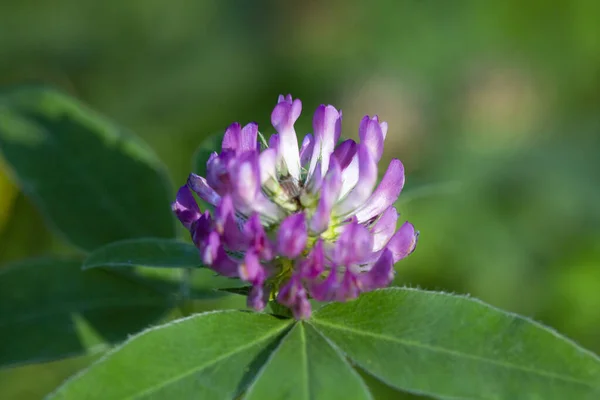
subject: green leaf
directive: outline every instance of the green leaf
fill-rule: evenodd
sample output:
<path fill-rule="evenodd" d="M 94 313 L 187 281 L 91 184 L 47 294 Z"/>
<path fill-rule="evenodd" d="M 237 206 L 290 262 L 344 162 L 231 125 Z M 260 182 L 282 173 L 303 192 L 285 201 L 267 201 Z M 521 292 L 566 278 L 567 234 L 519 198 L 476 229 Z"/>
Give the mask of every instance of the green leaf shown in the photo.
<path fill-rule="evenodd" d="M 233 398 L 243 392 L 292 322 L 288 320 L 281 320 L 269 315 L 236 311 L 222 311 L 196 315 L 140 333 L 93 365 L 84 373 L 67 382 L 48 398 L 53 399 L 144 399 L 149 398 L 182 399 L 222 399 Z"/>
<path fill-rule="evenodd" d="M 98 249 L 90 254 L 83 264 L 83 268 L 86 269 L 97 267 L 124 267 L 135 266 L 158 267 L 183 268 L 188 267 L 195 268 L 201 265 L 198 249 L 193 245 L 173 239 L 145 238 L 131 239 L 109 244 Z"/>
<path fill-rule="evenodd" d="M 350 366 L 341 353 L 308 324 L 298 322 L 293 329 L 283 338 L 278 347 L 271 355 L 269 359 L 243 399 L 251 400 L 274 399 L 288 400 L 315 399 L 372 399 L 371 394 L 357 372 Z"/>
<path fill-rule="evenodd" d="M 64 259 L 41 259 L 20 262 L 0 269 L 0 343 L 10 343 L 0 354 L 0 366 L 43 361 L 74 355 L 102 351 L 111 343 L 122 341 L 131 333 L 138 331 L 159 320 L 173 305 L 173 299 L 156 290 L 120 275 L 99 269 L 82 272 L 80 260 Z"/>
<path fill-rule="evenodd" d="M 244 285 L 244 286 L 235 287 L 231 287 L 219 288 L 217 290 L 224 292 L 241 295 L 246 296 L 248 296 L 252 286 L 248 286 Z"/>
<path fill-rule="evenodd" d="M 329 304 L 315 313 L 311 323 L 339 347 L 352 360 L 366 371 L 392 386 L 402 390 L 427 394 L 440 398 L 499 399 L 600 399 L 600 359 L 557 333 L 531 320 L 499 310 L 474 299 L 446 294 L 409 289 L 391 288 L 364 294 L 354 302 Z"/>
<path fill-rule="evenodd" d="M 108 348 L 150 325 L 181 317 L 183 313 L 205 311 L 217 308 L 239 308 L 245 306 L 245 299 L 240 296 L 227 296 L 211 289 L 219 280 L 213 281 L 210 271 L 202 269 L 193 277 L 190 299 L 179 299 L 181 271 L 173 269 L 135 268 L 102 270 L 98 269 L 81 271 L 81 261 L 74 259 L 39 259 L 24 261 L 0 268 L 0 343 L 11 343 L 0 351 L 0 368 L 34 362 L 46 361 L 80 354 L 95 354 Z M 154 272 L 176 273 L 171 276 Z M 220 282 L 224 285 L 232 282 Z"/>
<path fill-rule="evenodd" d="M 101 357 L 103 353 L 99 352 L 93 354 L 70 358 L 49 362 L 25 365 L 13 368 L 0 369 L 0 399 L 37 400 L 42 399 L 72 375 L 76 373 Z"/>
<path fill-rule="evenodd" d="M 425 400 L 432 399 L 432 397 L 421 394 L 417 394 L 401 391 L 386 384 L 355 366 L 355 368 L 369 389 L 372 395 L 375 400 Z"/>
<path fill-rule="evenodd" d="M 10 216 L 4 228 L 0 233 L 0 263 L 4 264 L 25 258 L 37 257 L 50 252 L 56 253 L 53 245 L 56 240 L 46 226 L 40 223 L 41 217 L 38 211 L 21 192 L 17 197 L 10 212 Z M 35 240 L 30 239 L 35 236 Z"/>
<path fill-rule="evenodd" d="M 125 339 L 128 335 L 162 319 L 175 303 L 173 297 L 125 276 L 100 269 L 82 272 L 80 261 L 71 259 L 39 259 L 20 262 L 0 269 L 0 343 L 11 343 L 0 354 L 0 366 L 50 360 L 68 356 L 101 351 L 111 344 Z"/>
<path fill-rule="evenodd" d="M 49 222 L 73 244 L 87 251 L 118 240 L 141 237 L 156 237 L 167 238 L 175 236 L 174 219 L 170 212 L 171 187 L 164 166 L 141 140 L 111 123 L 68 96 L 49 88 L 27 87 L 0 93 L 0 151 L 11 166 L 22 189 L 34 202 Z"/>

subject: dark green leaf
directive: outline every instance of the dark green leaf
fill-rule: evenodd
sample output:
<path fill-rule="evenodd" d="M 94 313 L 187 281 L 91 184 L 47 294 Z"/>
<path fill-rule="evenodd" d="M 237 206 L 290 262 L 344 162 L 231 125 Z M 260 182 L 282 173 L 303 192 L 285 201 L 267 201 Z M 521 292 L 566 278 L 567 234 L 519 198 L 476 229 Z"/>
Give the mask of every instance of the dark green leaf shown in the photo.
<path fill-rule="evenodd" d="M 0 269 L 0 343 L 7 344 L 0 353 L 0 365 L 10 365 L 36 361 L 50 360 L 71 355 L 101 351 L 111 343 L 122 341 L 131 333 L 138 331 L 159 320 L 174 304 L 172 298 L 152 288 L 123 276 L 103 270 L 81 271 L 81 261 L 65 259 L 41 259 L 22 262 Z"/>
<path fill-rule="evenodd" d="M 372 398 L 366 386 L 356 371 L 351 368 L 342 354 L 329 343 L 309 325 L 304 323 L 297 323 L 293 329 L 283 338 L 278 347 L 272 354 L 252 385 L 244 398 L 249 400 L 276 399 L 286 400 L 317 399 L 327 400 L 332 399 L 368 399 Z"/>
<path fill-rule="evenodd" d="M 531 320 L 498 310 L 473 299 L 445 294 L 408 289 L 392 288 L 364 294 L 355 302 L 330 304 L 315 313 L 311 323 L 337 345 L 364 370 L 390 385 L 402 390 L 428 394 L 441 398 L 498 399 L 600 399 L 600 359 L 567 339 Z"/>
<path fill-rule="evenodd" d="M 242 295 L 247 297 L 251 289 L 251 286 L 241 286 L 239 287 L 234 287 L 218 288 L 219 291 Z"/>
<path fill-rule="evenodd" d="M 173 239 L 140 238 L 111 243 L 96 250 L 90 254 L 83 264 L 84 269 L 99 267 L 120 267 L 137 266 L 182 268 L 187 267 L 195 268 L 201 265 L 198 249 L 193 245 Z"/>
<path fill-rule="evenodd" d="M 230 399 L 244 391 L 292 321 L 278 319 L 269 315 L 234 311 L 222 311 L 200 314 L 142 332 L 92 366 L 84 373 L 67 382 L 48 398 L 55 399 L 150 399 Z"/>
<path fill-rule="evenodd" d="M 70 97 L 50 89 L 28 87 L 0 93 L 0 150 L 14 171 L 22 189 L 36 204 L 51 224 L 56 228 L 73 244 L 85 250 L 91 250 L 114 241 L 139 237 L 172 237 L 176 234 L 170 208 L 171 187 L 162 164 L 148 147 L 136 137 L 119 128 Z"/>
<path fill-rule="evenodd" d="M 4 264 L 25 258 L 36 257 L 46 254 L 52 250 L 54 238 L 51 232 L 42 224 L 40 224 L 41 217 L 39 213 L 26 197 L 22 194 L 19 194 L 16 199 L 10 212 L 10 216 L 6 222 L 4 228 L 0 233 L 0 263 Z M 35 240 L 30 239 L 35 236 Z"/>
<path fill-rule="evenodd" d="M 219 275 L 207 268 L 193 269 L 189 284 L 192 290 L 192 298 L 203 298 L 208 295 L 207 291 L 211 292 L 209 297 L 216 297 L 225 296 L 229 293 L 238 294 L 244 294 L 235 291 L 236 286 L 242 288 L 248 284 L 236 278 L 230 278 Z M 172 291 L 175 287 L 177 292 L 179 291 L 182 279 L 184 279 L 185 269 L 141 267 L 128 268 L 115 268 L 111 270 L 119 274 L 153 287 L 164 292 Z M 219 290 L 222 288 L 226 288 L 231 290 Z"/>

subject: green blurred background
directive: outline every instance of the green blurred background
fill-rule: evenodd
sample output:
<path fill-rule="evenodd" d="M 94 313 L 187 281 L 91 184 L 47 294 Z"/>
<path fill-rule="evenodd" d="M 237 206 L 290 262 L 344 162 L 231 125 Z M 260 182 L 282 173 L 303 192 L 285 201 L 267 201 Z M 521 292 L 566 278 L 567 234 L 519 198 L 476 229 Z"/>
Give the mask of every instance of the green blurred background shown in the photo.
<path fill-rule="evenodd" d="M 377 114 L 389 123 L 386 158 L 398 157 L 405 163 L 407 183 L 398 205 L 404 219 L 412 221 L 422 233 L 416 253 L 397 265 L 399 285 L 471 294 L 493 305 L 531 317 L 553 327 L 588 348 L 600 353 L 600 34 L 598 1 L 443 1 L 317 2 L 156 0 L 102 1 L 77 0 L 25 1 L 0 4 L 0 85 L 39 81 L 56 85 L 143 137 L 170 168 L 175 183 L 183 182 L 191 167 L 191 156 L 202 139 L 234 122 L 258 121 L 264 133 L 272 133 L 268 118 L 279 93 L 291 93 L 303 101 L 304 113 L 299 122 L 299 133 L 311 131 L 312 112 L 321 103 L 333 104 L 344 111 L 343 135 L 356 138 L 359 119 L 365 114 Z M 43 227 L 39 214 L 8 180 L 0 159 L 0 263 L 43 254 L 70 252 L 69 247 Z M 90 359 L 84 358 L 0 371 L 0 399 L 39 398 Z"/>

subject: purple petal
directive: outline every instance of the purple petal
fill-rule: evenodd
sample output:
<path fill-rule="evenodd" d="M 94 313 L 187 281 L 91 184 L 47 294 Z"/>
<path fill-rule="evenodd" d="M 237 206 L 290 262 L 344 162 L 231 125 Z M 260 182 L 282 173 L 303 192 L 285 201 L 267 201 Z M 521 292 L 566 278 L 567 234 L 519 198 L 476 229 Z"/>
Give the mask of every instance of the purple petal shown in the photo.
<path fill-rule="evenodd" d="M 395 203 L 399 196 L 404 184 L 404 168 L 399 159 L 393 159 L 390 163 L 386 172 L 382 180 L 377 188 L 362 208 L 355 214 L 360 222 L 366 221 L 378 215 Z"/>
<path fill-rule="evenodd" d="M 229 150 L 236 151 L 239 149 L 241 140 L 241 128 L 240 123 L 234 122 L 227 128 L 223 137 L 222 144 L 222 150 Z"/>
<path fill-rule="evenodd" d="M 339 163 L 342 170 L 344 170 L 349 165 L 357 151 L 357 145 L 355 141 L 351 139 L 348 139 L 340 144 L 336 147 L 333 153 L 333 157 L 335 157 Z"/>
<path fill-rule="evenodd" d="M 257 194 L 260 189 L 260 176 L 258 160 L 255 153 L 245 153 L 244 155 L 240 156 L 238 166 L 232 171 L 233 185 L 237 196 L 246 203 L 251 203 L 255 199 Z"/>
<path fill-rule="evenodd" d="M 373 235 L 366 227 L 357 223 L 352 223 L 345 226 L 343 231 L 336 242 L 334 252 L 334 262 L 338 265 L 348 266 L 358 263 L 366 257 L 372 252 L 373 244 Z"/>
<path fill-rule="evenodd" d="M 248 251 L 245 255 L 243 262 L 239 264 L 238 269 L 239 278 L 254 285 L 262 285 L 266 278 L 266 272 L 264 268 L 260 263 L 258 256 L 252 251 Z"/>
<path fill-rule="evenodd" d="M 233 165 L 235 165 L 236 157 L 234 150 L 224 150 L 217 156 L 212 155 L 207 163 L 206 182 L 218 195 L 223 195 L 231 190 L 231 181 L 230 172 Z"/>
<path fill-rule="evenodd" d="M 342 302 L 353 299 L 357 298 L 360 293 L 360 290 L 358 284 L 358 280 L 357 276 L 348 269 L 347 269 L 343 275 L 341 283 L 336 291 L 335 296 L 336 301 Z"/>
<path fill-rule="evenodd" d="M 298 296 L 296 302 L 292 308 L 293 316 L 294 314 L 295 319 L 300 320 L 306 320 L 310 318 L 311 314 L 311 305 L 307 298 L 306 293 L 303 288 Z"/>
<path fill-rule="evenodd" d="M 210 233 L 214 231 L 214 224 L 211 216 L 208 210 L 199 216 L 199 218 L 191 225 L 191 233 L 192 239 L 195 245 L 201 250 L 202 250 L 210 234 Z"/>
<path fill-rule="evenodd" d="M 302 106 L 301 101 L 298 99 L 291 101 L 291 97 L 287 98 L 279 102 L 274 109 L 271 116 L 271 120 L 272 124 L 279 134 L 279 146 L 278 151 L 279 155 L 284 161 L 287 167 L 288 172 L 294 179 L 299 179 L 300 173 L 300 164 L 298 144 L 296 133 L 294 129 L 294 125 L 300 114 Z"/>
<path fill-rule="evenodd" d="M 306 246 L 307 238 L 307 228 L 306 219 L 304 213 L 300 212 L 289 216 L 284 219 L 281 224 L 278 231 L 278 247 L 279 253 L 288 258 L 295 258 L 299 256 Z"/>
<path fill-rule="evenodd" d="M 222 198 L 220 203 L 215 210 L 215 227 L 217 231 L 221 236 L 223 242 L 229 250 L 238 251 L 245 250 L 248 244 L 246 239 L 240 230 L 236 217 L 232 199 L 228 194 Z"/>
<path fill-rule="evenodd" d="M 357 156 L 358 154 L 359 174 L 358 181 L 352 190 L 347 195 L 334 209 L 335 214 L 341 216 L 346 216 L 355 211 L 358 207 L 362 206 L 371 194 L 377 179 L 377 166 L 368 149 L 365 145 L 361 143 L 358 146 Z"/>
<path fill-rule="evenodd" d="M 314 135 L 315 139 L 315 144 L 309 170 L 309 175 L 311 175 L 316 167 L 316 163 L 319 159 L 321 162 L 322 175 L 324 175 L 329 164 L 329 160 L 336 144 L 339 139 L 341 131 L 341 113 L 331 105 L 320 105 L 314 113 L 313 122 Z"/>
<path fill-rule="evenodd" d="M 322 170 L 320 166 L 320 162 L 317 162 L 316 167 L 314 172 L 308 179 L 306 186 L 307 191 L 314 195 L 318 193 L 321 187 L 323 181 Z"/>
<path fill-rule="evenodd" d="M 275 179 L 276 177 L 277 152 L 276 148 L 267 148 L 261 153 L 259 157 L 260 177 L 261 185 L 268 181 L 271 178 Z"/>
<path fill-rule="evenodd" d="M 219 274 L 228 277 L 238 277 L 238 264 L 227 255 L 220 241 L 220 238 L 217 232 L 212 231 L 205 240 L 197 244 L 200 251 L 202 262 L 207 265 L 213 270 Z"/>
<path fill-rule="evenodd" d="M 388 125 L 387 122 L 383 121 L 380 124 L 381 131 L 382 131 L 383 137 L 385 140 L 387 133 L 388 129 Z"/>
<path fill-rule="evenodd" d="M 302 144 L 300 148 L 300 165 L 305 166 L 309 163 L 313 153 L 315 142 L 313 135 L 309 133 L 304 138 Z"/>
<path fill-rule="evenodd" d="M 271 260 L 273 256 L 273 247 L 262 225 L 259 215 L 255 212 L 248 220 L 244 226 L 244 235 L 247 237 L 243 240 L 248 243 L 249 247 L 263 260 Z"/>
<path fill-rule="evenodd" d="M 310 317 L 311 313 L 311 306 L 307 298 L 306 292 L 299 277 L 295 275 L 285 284 L 281 288 L 277 297 L 277 302 L 291 309 L 293 314 L 296 319 L 306 319 Z"/>
<path fill-rule="evenodd" d="M 217 232 L 211 231 L 205 239 L 201 241 L 200 238 L 202 237 L 201 233 L 193 237 L 196 244 L 200 251 L 202 261 L 207 265 L 212 266 L 217 258 L 218 258 L 219 252 L 222 246 L 221 245 L 220 237 Z"/>
<path fill-rule="evenodd" d="M 261 311 L 265 308 L 267 300 L 265 299 L 267 293 L 265 293 L 262 285 L 254 285 L 250 291 L 247 300 L 247 306 L 257 311 Z"/>
<path fill-rule="evenodd" d="M 299 267 L 301 274 L 309 279 L 314 279 L 321 275 L 324 269 L 325 256 L 323 246 L 323 239 L 319 238 L 315 244 L 313 248 L 306 259 L 300 262 L 300 267 Z"/>
<path fill-rule="evenodd" d="M 185 228 L 189 230 L 194 222 L 200 218 L 200 210 L 195 199 L 187 185 L 184 185 L 178 190 L 175 201 L 172 205 L 171 208 Z"/>
<path fill-rule="evenodd" d="M 394 263 L 392 252 L 386 249 L 383 252 L 379 258 L 369 271 L 359 275 L 359 286 L 364 291 L 370 291 L 375 289 L 387 287 L 392 282 L 395 272 L 393 267 Z"/>
<path fill-rule="evenodd" d="M 299 291 L 303 289 L 301 281 L 298 276 L 295 275 L 290 278 L 288 282 L 283 285 L 280 289 L 277 296 L 277 302 L 287 307 L 291 307 L 295 304 Z"/>
<path fill-rule="evenodd" d="M 341 169 L 336 159 L 332 157 L 330 164 L 329 170 L 323 180 L 320 190 L 320 196 L 317 208 L 311 220 L 310 226 L 312 231 L 316 233 L 320 233 L 324 231 L 328 228 L 332 209 L 339 196 L 341 188 Z"/>
<path fill-rule="evenodd" d="M 405 222 L 401 227 L 388 242 L 387 249 L 391 251 L 394 263 L 408 256 L 415 250 L 419 234 L 411 223 Z"/>
<path fill-rule="evenodd" d="M 397 225 L 398 213 L 394 207 L 388 207 L 377 219 L 371 230 L 374 240 L 373 247 L 373 251 L 377 252 L 385 247 L 390 239 L 395 233 Z"/>
<path fill-rule="evenodd" d="M 258 133 L 258 126 L 256 123 L 252 122 L 243 127 L 240 133 L 239 151 L 256 151 L 258 147 L 257 137 Z"/>
<path fill-rule="evenodd" d="M 341 191 L 340 198 L 345 197 L 356 185 L 358 181 L 359 177 L 359 165 L 358 154 L 355 153 L 351 159 L 349 164 L 342 171 L 342 187 Z"/>
<path fill-rule="evenodd" d="M 190 189 L 197 193 L 200 198 L 210 204 L 216 206 L 220 201 L 221 197 L 215 191 L 212 187 L 208 185 L 206 179 L 193 173 L 191 173 L 188 178 L 187 184 Z"/>
<path fill-rule="evenodd" d="M 279 136 L 280 135 L 274 134 L 270 136 L 268 144 L 269 146 L 269 148 L 273 148 L 277 150 L 278 152 L 279 144 Z"/>
<path fill-rule="evenodd" d="M 375 161 L 379 161 L 383 152 L 383 148 L 384 136 L 377 116 L 373 116 L 372 120 L 369 116 L 365 116 L 361 121 L 359 128 L 359 136 L 361 143 L 365 144 L 370 151 Z"/>
<path fill-rule="evenodd" d="M 323 302 L 334 300 L 337 289 L 339 286 L 337 272 L 333 268 L 325 280 L 319 281 L 314 281 L 309 284 L 309 291 L 311 295 L 315 300 Z"/>

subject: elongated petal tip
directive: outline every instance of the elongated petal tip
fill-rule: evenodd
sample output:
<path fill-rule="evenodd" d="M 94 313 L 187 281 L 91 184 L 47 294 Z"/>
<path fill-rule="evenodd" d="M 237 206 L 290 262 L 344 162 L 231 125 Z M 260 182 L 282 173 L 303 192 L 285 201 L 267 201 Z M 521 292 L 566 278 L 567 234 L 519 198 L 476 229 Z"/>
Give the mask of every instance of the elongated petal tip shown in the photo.
<path fill-rule="evenodd" d="M 384 133 L 383 132 L 377 116 L 371 118 L 368 116 L 364 116 L 360 124 L 359 131 L 359 137 L 362 143 L 364 143 L 369 149 L 376 162 L 380 159 L 383 152 Z"/>
<path fill-rule="evenodd" d="M 200 218 L 200 210 L 196 201 L 187 185 L 184 185 L 178 190 L 175 201 L 172 205 L 172 210 L 185 228 L 189 230 L 194 222 Z"/>
<path fill-rule="evenodd" d="M 257 142 L 258 134 L 258 123 L 251 122 L 245 126 L 241 129 L 240 134 L 239 151 L 258 151 L 258 140 Z"/>
<path fill-rule="evenodd" d="M 234 122 L 227 128 L 224 134 L 222 142 L 222 150 L 230 150 L 237 151 L 240 146 L 241 138 L 241 127 L 238 122 Z"/>
<path fill-rule="evenodd" d="M 394 263 L 410 255 L 415 249 L 417 244 L 419 233 L 410 222 L 405 222 L 389 241 L 386 248 L 391 251 Z"/>
<path fill-rule="evenodd" d="M 336 158 L 339 163 L 342 170 L 346 168 L 349 165 L 357 151 L 357 145 L 355 141 L 351 139 L 348 139 L 336 147 L 333 154 L 333 157 Z"/>
<path fill-rule="evenodd" d="M 278 248 L 280 253 L 285 256 L 292 259 L 298 257 L 305 248 L 307 240 L 307 227 L 306 218 L 304 213 L 297 213 L 289 216 L 284 219 L 279 228 L 278 235 Z"/>
<path fill-rule="evenodd" d="M 280 96 L 278 104 L 275 107 L 271 115 L 271 122 L 274 128 L 279 132 L 282 130 L 289 129 L 296 121 L 301 113 L 302 105 L 301 101 L 299 99 L 293 100 L 290 94 L 289 96 L 282 100 L 282 96 Z"/>
<path fill-rule="evenodd" d="M 364 292 L 386 287 L 392 282 L 395 273 L 393 266 L 394 264 L 392 251 L 385 249 L 377 261 L 368 272 L 359 275 L 359 285 Z"/>
<path fill-rule="evenodd" d="M 396 202 L 403 188 L 405 180 L 404 168 L 399 159 L 393 159 L 390 163 L 379 185 L 370 197 L 361 208 L 357 211 L 356 216 L 360 222 L 366 221 L 380 214 L 385 210 Z"/>
<path fill-rule="evenodd" d="M 334 107 L 330 105 L 320 105 L 315 112 L 313 118 L 313 127 L 315 136 L 325 142 L 331 142 L 335 145 L 339 139 L 341 132 L 341 113 Z"/>
<path fill-rule="evenodd" d="M 187 185 L 190 189 L 194 191 L 200 198 L 208 203 L 216 206 L 220 201 L 221 197 L 208 183 L 206 179 L 193 173 L 191 173 L 188 178 Z"/>

